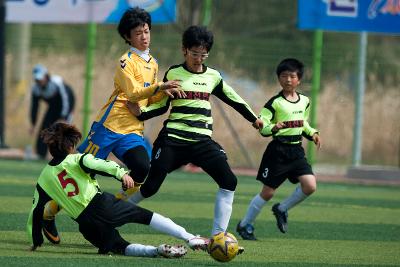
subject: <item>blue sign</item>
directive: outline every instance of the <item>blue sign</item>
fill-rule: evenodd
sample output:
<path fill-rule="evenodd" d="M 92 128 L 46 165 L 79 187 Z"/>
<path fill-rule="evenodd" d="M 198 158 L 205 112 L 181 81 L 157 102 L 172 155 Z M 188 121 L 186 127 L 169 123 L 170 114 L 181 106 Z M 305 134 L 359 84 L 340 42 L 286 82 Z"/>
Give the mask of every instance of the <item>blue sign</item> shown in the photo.
<path fill-rule="evenodd" d="M 359 32 L 361 31 L 400 34 L 400 0 L 298 0 L 298 27 L 301 29 L 317 29 L 337 31 Z"/>
<path fill-rule="evenodd" d="M 130 0 L 132 1 L 126 0 L 118 0 L 118 3 L 115 8 L 110 15 L 105 21 L 107 23 L 118 23 L 124 12 L 129 8 L 133 7 L 138 6 L 144 9 L 150 13 L 152 19 L 152 23 L 170 23 L 176 21 L 176 0 Z"/>

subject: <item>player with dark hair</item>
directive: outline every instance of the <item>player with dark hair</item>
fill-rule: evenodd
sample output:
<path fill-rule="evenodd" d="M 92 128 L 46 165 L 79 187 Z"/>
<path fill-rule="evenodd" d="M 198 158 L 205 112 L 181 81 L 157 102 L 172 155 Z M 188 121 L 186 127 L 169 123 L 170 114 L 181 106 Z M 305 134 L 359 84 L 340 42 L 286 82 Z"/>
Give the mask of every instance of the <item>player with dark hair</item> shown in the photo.
<path fill-rule="evenodd" d="M 75 97 L 72 88 L 65 82 L 61 76 L 55 75 L 51 75 L 46 67 L 40 64 L 34 66 L 32 73 L 34 81 L 31 91 L 31 110 L 30 115 L 31 123 L 30 134 L 32 135 L 37 122 L 37 117 L 39 109 L 39 104 L 41 100 L 47 103 L 47 110 L 42 121 L 39 132 L 52 124 L 58 120 L 63 120 L 71 123 L 75 102 Z M 36 143 L 36 153 L 41 159 L 45 159 L 47 152 L 47 148 L 40 136 L 38 135 Z"/>
<path fill-rule="evenodd" d="M 91 154 L 73 154 L 77 144 L 81 138 L 81 134 L 74 126 L 59 122 L 54 124 L 49 128 L 42 131 L 41 135 L 46 143 L 53 158 L 44 168 L 39 176 L 34 195 L 33 204 L 27 224 L 27 229 L 32 245 L 31 250 L 34 250 L 43 243 L 42 229 L 43 211 L 46 203 L 51 199 L 55 201 L 64 209 L 67 214 L 79 224 L 79 230 L 87 241 L 98 248 L 98 253 L 105 254 L 109 252 L 130 256 L 154 257 L 159 255 L 165 257 L 183 257 L 187 252 L 184 246 L 172 246 L 164 244 L 157 247 L 138 244 L 131 244 L 122 238 L 116 228 L 128 223 L 136 223 L 148 225 L 154 229 L 186 241 L 191 248 L 196 248 L 204 245 L 204 239 L 191 234 L 168 218 L 117 198 L 113 195 L 106 192 L 102 192 L 97 181 L 94 177 L 97 174 L 113 177 L 119 181 L 127 188 L 131 188 L 135 185 L 132 177 L 121 167 L 117 163 L 96 158 Z"/>
<path fill-rule="evenodd" d="M 287 222 L 288 216 L 287 211 L 305 199 L 316 191 L 316 179 L 310 166 L 305 157 L 302 141 L 303 136 L 315 143 L 319 150 L 321 141 L 317 130 L 309 126 L 308 119 L 310 107 L 310 102 L 307 96 L 297 92 L 297 88 L 299 85 L 303 75 L 304 67 L 303 63 L 296 59 L 288 58 L 280 62 L 276 70 L 277 76 L 282 89 L 277 95 L 272 97 L 265 105 L 261 111 L 260 116 L 264 123 L 264 127 L 260 129 L 261 136 L 272 136 L 273 140 L 269 143 L 264 154 L 258 171 L 257 180 L 263 183 L 262 191 L 253 198 L 243 219 L 237 224 L 237 231 L 242 238 L 248 240 L 256 240 L 253 223 L 256 218 L 264 206 L 273 196 L 277 188 L 287 179 L 292 183 L 300 183 L 293 193 L 281 203 L 273 204 L 272 211 L 276 218 L 278 228 L 282 233 L 286 233 L 288 228 Z"/>
<path fill-rule="evenodd" d="M 130 45 L 129 50 L 119 59 L 114 76 L 114 90 L 106 103 L 101 109 L 92 125 L 88 135 L 77 150 L 82 153 L 92 153 L 96 158 L 106 159 L 111 152 L 128 167 L 136 185 L 128 190 L 121 190 L 116 197 L 123 199 L 132 194 L 139 188 L 148 174 L 150 162 L 143 133 L 144 124 L 131 114 L 126 105 L 126 101 L 137 102 L 144 106 L 167 95 L 172 96 L 174 92 L 177 96 L 181 96 L 178 81 L 157 82 L 158 68 L 158 63 L 149 52 L 150 40 L 151 18 L 149 13 L 140 8 L 130 8 L 123 15 L 118 26 L 118 31 L 123 40 Z M 53 243 L 59 243 L 60 239 L 55 225 L 54 218 L 59 209 L 56 203 L 50 202 L 46 207 L 44 216 L 46 220 L 44 229 L 46 237 Z"/>
<path fill-rule="evenodd" d="M 128 200 L 136 203 L 155 194 L 159 189 L 167 174 L 188 163 L 192 163 L 200 167 L 213 178 L 219 187 L 216 197 L 214 213 L 214 221 L 211 234 L 213 235 L 227 230 L 232 210 L 232 204 L 237 183 L 237 179 L 229 166 L 225 152 L 221 146 L 211 138 L 213 126 L 213 119 L 211 115 L 210 96 L 214 95 L 236 110 L 257 129 L 262 126 L 262 121 L 258 119 L 247 103 L 223 80 L 219 72 L 205 65 L 204 62 L 208 56 L 213 44 L 213 34 L 204 27 L 196 26 L 191 26 L 183 33 L 182 44 L 182 50 L 185 60 L 183 64 L 170 67 L 163 78 L 165 82 L 172 80 L 181 80 L 181 86 L 187 97 L 171 99 L 167 97 L 147 107 L 141 105 L 141 111 L 137 105 L 130 104 L 132 113 L 138 116 L 138 120 L 146 120 L 164 113 L 172 106 L 169 116 L 154 143 L 150 170 L 147 179 L 138 192 Z"/>

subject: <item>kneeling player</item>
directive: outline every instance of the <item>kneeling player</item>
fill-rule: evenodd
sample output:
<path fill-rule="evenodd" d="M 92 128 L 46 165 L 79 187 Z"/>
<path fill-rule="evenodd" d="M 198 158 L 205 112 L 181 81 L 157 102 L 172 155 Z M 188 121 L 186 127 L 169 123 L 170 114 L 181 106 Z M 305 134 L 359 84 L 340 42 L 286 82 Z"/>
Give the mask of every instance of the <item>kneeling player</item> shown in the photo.
<path fill-rule="evenodd" d="M 85 238 L 98 249 L 98 253 L 103 254 L 111 252 L 129 256 L 153 257 L 158 255 L 166 257 L 181 257 L 187 253 L 185 246 L 172 246 L 163 244 L 157 247 L 138 244 L 131 244 L 122 238 L 116 228 L 127 223 L 138 223 L 148 225 L 154 229 L 186 241 L 189 247 L 193 249 L 205 249 L 208 243 L 207 239 L 190 234 L 182 227 L 176 224 L 170 219 L 128 202 L 117 199 L 114 195 L 101 191 L 97 180 L 93 178 L 95 174 L 113 177 L 122 182 L 125 187 L 129 188 L 133 187 L 134 182 L 124 169 L 114 162 L 94 158 L 92 154 L 72 154 L 81 137 L 81 133 L 73 126 L 68 124 L 59 122 L 54 124 L 49 128 L 42 131 L 42 136 L 53 158 L 43 170 L 37 182 L 32 209 L 29 216 L 27 228 L 32 244 L 31 250 L 34 250 L 43 243 L 42 229 L 43 225 L 43 211 L 47 202 L 53 198 L 65 211 L 72 218 L 79 224 L 79 230 Z"/>

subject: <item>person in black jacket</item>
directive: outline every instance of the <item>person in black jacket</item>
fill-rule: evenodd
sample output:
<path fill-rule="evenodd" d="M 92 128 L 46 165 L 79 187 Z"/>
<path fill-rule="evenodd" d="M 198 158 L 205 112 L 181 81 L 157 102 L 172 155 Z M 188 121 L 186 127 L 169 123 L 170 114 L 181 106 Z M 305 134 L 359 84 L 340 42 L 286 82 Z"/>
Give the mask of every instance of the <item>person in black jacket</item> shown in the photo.
<path fill-rule="evenodd" d="M 74 94 L 72 88 L 63 81 L 62 77 L 55 75 L 51 75 L 45 66 L 38 64 L 33 67 L 33 75 L 34 83 L 31 92 L 31 113 L 30 111 L 31 127 L 29 132 L 31 136 L 34 131 L 37 121 L 40 100 L 46 101 L 48 107 L 41 124 L 39 132 L 48 127 L 58 120 L 63 120 L 71 123 L 75 100 Z M 36 143 L 36 152 L 41 159 L 45 158 L 47 154 L 47 146 L 38 135 Z"/>

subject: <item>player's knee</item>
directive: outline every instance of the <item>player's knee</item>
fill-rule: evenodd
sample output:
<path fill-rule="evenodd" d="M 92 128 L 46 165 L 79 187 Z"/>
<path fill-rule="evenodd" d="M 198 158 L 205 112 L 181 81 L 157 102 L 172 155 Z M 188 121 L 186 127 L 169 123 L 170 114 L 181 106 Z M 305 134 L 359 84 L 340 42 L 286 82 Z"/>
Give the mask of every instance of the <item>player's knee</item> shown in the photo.
<path fill-rule="evenodd" d="M 235 191 L 237 184 L 237 180 L 236 176 L 233 175 L 228 178 L 230 179 L 225 179 L 221 185 L 220 187 L 223 189 L 225 189 L 231 191 Z"/>
<path fill-rule="evenodd" d="M 150 167 L 149 162 L 141 161 L 143 162 L 138 162 L 133 165 L 129 166 L 126 166 L 131 170 L 130 174 L 135 181 L 135 182 L 139 183 L 143 183 L 148 174 Z"/>
<path fill-rule="evenodd" d="M 130 173 L 130 174 L 135 181 L 139 183 L 143 183 L 148 174 L 150 167 L 150 161 L 144 149 L 145 148 L 139 147 L 141 148 L 137 148 L 127 151 L 124 156 L 123 160 L 125 164 L 131 172 Z"/>
<path fill-rule="evenodd" d="M 317 187 L 316 183 L 312 183 L 314 184 L 308 184 L 303 187 L 302 188 L 303 193 L 307 195 L 311 195 L 312 194 L 316 191 Z"/>
<path fill-rule="evenodd" d="M 271 188 L 272 187 L 266 186 L 264 185 L 260 193 L 261 198 L 265 200 L 266 201 L 270 200 L 274 195 L 275 191 L 275 189 Z"/>
<path fill-rule="evenodd" d="M 140 190 L 140 192 L 144 198 L 148 198 L 152 196 L 157 193 L 160 187 L 160 186 L 154 184 L 148 183 L 144 183 L 146 184 L 143 184 Z"/>

